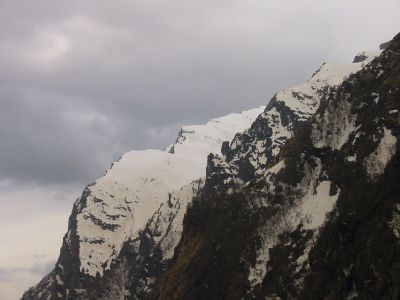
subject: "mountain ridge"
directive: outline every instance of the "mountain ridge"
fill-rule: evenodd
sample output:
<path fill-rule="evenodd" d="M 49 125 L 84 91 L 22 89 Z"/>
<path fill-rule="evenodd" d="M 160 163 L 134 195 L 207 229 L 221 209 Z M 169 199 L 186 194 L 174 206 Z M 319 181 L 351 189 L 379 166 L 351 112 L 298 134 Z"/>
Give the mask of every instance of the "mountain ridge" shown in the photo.
<path fill-rule="evenodd" d="M 263 172 L 257 172 L 264 164 L 259 164 L 255 171 L 246 157 L 246 151 L 239 151 L 240 158 L 236 160 L 225 159 L 235 157 L 236 143 L 242 143 L 244 150 L 270 139 L 269 126 L 262 127 L 255 121 L 249 136 L 243 135 L 226 147 L 222 158 L 209 157 L 207 179 L 201 194 L 188 211 L 180 245 L 176 250 L 175 260 L 163 278 L 157 291 L 157 299 L 397 299 L 399 294 L 398 267 L 399 244 L 397 227 L 398 203 L 399 156 L 398 152 L 399 122 L 400 35 L 397 35 L 381 55 L 356 73 L 349 76 L 339 86 L 327 91 L 313 117 L 297 126 L 292 137 L 288 139 L 278 155 Z M 232 162 L 244 171 L 231 172 Z M 229 189 L 224 185 L 232 177 Z"/>
<path fill-rule="evenodd" d="M 231 139 L 235 133 L 248 127 L 254 118 L 262 111 L 264 106 L 239 113 L 235 113 L 208 121 L 205 125 L 184 126 L 181 130 L 171 152 L 172 146 L 163 151 L 155 150 L 131 151 L 126 153 L 106 171 L 105 175 L 86 187 L 83 192 L 81 197 L 76 200 L 69 221 L 68 232 L 64 237 L 60 255 L 54 270 L 39 283 L 39 288 L 28 291 L 25 297 L 42 299 L 48 296 L 55 297 L 74 297 L 85 293 L 86 287 L 94 287 L 96 279 L 102 276 L 104 271 L 110 267 L 112 262 L 118 255 L 125 241 L 137 235 L 139 230 L 144 227 L 153 214 L 168 195 L 193 181 L 205 176 L 205 163 L 207 155 L 214 150 L 219 153 L 222 141 Z"/>
<path fill-rule="evenodd" d="M 241 296 L 254 297 L 269 289 L 264 286 L 265 276 L 270 276 L 266 267 L 271 258 L 277 255 L 273 249 L 281 246 L 278 242 L 282 235 L 297 233 L 286 233 L 285 229 L 302 225 L 307 234 L 306 240 L 325 222 L 323 215 L 333 210 L 332 205 L 326 205 L 322 208 L 314 209 L 321 197 L 335 204 L 340 194 L 338 189 L 323 173 L 322 163 L 317 160 L 310 161 L 309 172 L 303 179 L 304 190 L 289 190 L 294 195 L 301 195 L 304 206 L 296 207 L 285 220 L 275 214 L 276 208 L 266 207 L 259 194 L 268 195 L 275 201 L 283 201 L 285 187 L 281 184 L 289 179 L 282 177 L 282 170 L 290 173 L 290 181 L 298 181 L 299 174 L 293 159 L 281 160 L 288 153 L 300 145 L 292 139 L 293 135 L 301 136 L 308 141 L 300 129 L 317 113 L 325 108 L 332 94 L 337 93 L 338 85 L 345 85 L 352 73 L 364 70 L 373 57 L 364 53 L 349 67 L 327 64 L 323 64 L 306 84 L 278 92 L 272 99 L 263 113 L 260 108 L 258 117 L 253 114 L 238 127 L 234 120 L 225 139 L 218 137 L 209 144 L 206 129 L 204 133 L 196 126 L 183 127 L 175 143 L 165 151 L 167 157 L 176 153 L 188 151 L 203 159 L 203 176 L 192 176 L 190 182 L 179 181 L 174 187 L 161 190 L 160 194 L 168 195 L 168 199 L 157 201 L 143 214 L 143 218 L 137 222 L 126 199 L 123 184 L 104 185 L 105 192 L 99 189 L 97 197 L 91 195 L 93 185 L 87 187 L 82 196 L 75 204 L 62 251 L 69 251 L 70 261 L 59 260 L 55 270 L 36 287 L 27 292 L 22 299 L 55 299 L 59 298 L 78 299 L 130 299 L 154 297 L 161 299 L 197 299 L 195 295 L 185 293 L 185 284 L 179 287 L 175 284 L 188 272 L 181 268 L 191 267 L 180 263 L 180 259 L 194 260 L 192 252 L 197 253 L 203 239 L 194 238 L 204 225 L 199 220 L 206 224 L 227 213 L 242 219 L 256 218 L 243 226 L 231 229 L 235 234 L 222 247 L 238 253 L 229 254 L 228 258 L 239 254 L 241 248 L 234 249 L 234 242 L 241 237 L 249 242 L 249 249 L 243 249 L 249 268 L 246 281 L 241 276 L 230 279 L 229 284 L 221 284 L 220 291 L 208 295 L 209 299 L 238 298 L 240 293 L 237 288 L 232 294 L 221 288 L 238 285 L 246 293 Z M 86 234 L 78 229 L 80 222 L 93 224 L 109 232 L 121 228 L 123 238 L 117 241 L 113 240 L 104 259 L 97 262 L 92 259 L 94 253 L 99 258 L 98 248 L 109 241 L 105 235 L 95 236 L 91 226 Z M 100 210 L 93 215 L 97 203 L 104 203 L 104 199 L 123 208 L 126 224 L 112 222 L 121 218 L 121 214 L 105 214 L 109 222 L 103 222 L 98 216 L 102 214 Z M 339 135 L 331 135 L 332 139 L 328 139 L 329 133 L 314 130 L 314 143 L 329 140 L 329 146 L 334 148 L 345 145 L 351 134 L 339 128 Z M 217 232 L 211 233 L 207 230 L 200 235 L 215 235 L 221 241 L 218 229 L 231 226 L 223 220 L 215 220 Z M 274 241 L 263 238 L 272 222 L 276 231 Z M 219 206 L 217 198 L 229 197 L 231 211 Z M 144 177 L 132 180 L 146 184 L 155 178 Z M 349 116 L 349 109 L 345 102 L 341 110 L 344 116 Z M 350 116 L 343 123 L 345 129 L 354 123 Z M 192 132 L 199 133 L 204 139 L 199 144 Z M 91 202 L 90 210 L 84 215 L 84 208 L 89 198 Z M 65 265 L 74 266 L 75 272 L 65 272 Z M 369 169 L 378 169 L 383 165 L 372 162 Z M 81 251 L 83 242 L 88 242 L 90 250 Z M 110 176 L 118 167 L 118 162 L 105 175 Z M 257 235 L 251 234 L 252 239 L 243 235 L 251 232 L 257 227 Z M 270 218 L 269 224 L 262 224 L 261 216 Z M 212 213 L 211 220 L 204 220 L 202 214 Z M 209 123 L 218 127 L 221 122 L 219 118 Z M 178 167 L 179 171 L 185 170 L 188 160 Z M 213 199 L 212 203 L 204 204 L 203 197 Z M 143 161 L 140 156 L 134 155 L 133 161 Z M 73 254 L 74 248 L 79 248 L 79 257 Z M 122 170 L 123 178 L 115 182 L 123 181 L 128 177 Z M 303 221 L 308 218 L 312 221 L 307 225 L 303 225 Z M 249 208 L 258 208 L 261 212 L 254 213 Z M 206 155 L 211 152 L 207 160 L 207 170 L 205 166 Z M 88 268 L 79 269 L 89 261 Z M 393 139 L 388 135 L 388 142 L 393 144 Z M 306 243 L 303 250 L 311 251 Z M 300 285 L 307 279 L 298 280 Z M 190 143 L 185 149 L 185 141 Z M 189 204 L 189 214 L 185 211 Z M 216 264 L 207 260 L 209 265 Z M 307 262 L 307 255 L 302 258 Z M 230 260 L 225 258 L 221 262 Z"/>

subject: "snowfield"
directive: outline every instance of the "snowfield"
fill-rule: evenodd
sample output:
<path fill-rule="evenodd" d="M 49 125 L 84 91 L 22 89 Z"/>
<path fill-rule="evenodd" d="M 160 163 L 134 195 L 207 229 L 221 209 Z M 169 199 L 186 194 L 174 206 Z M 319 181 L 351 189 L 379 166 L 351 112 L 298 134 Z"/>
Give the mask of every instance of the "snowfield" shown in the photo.
<path fill-rule="evenodd" d="M 77 231 L 79 238 L 79 258 L 85 273 L 95 276 L 97 272 L 102 275 L 104 270 L 110 267 L 111 262 L 119 253 L 123 244 L 128 238 L 132 238 L 146 223 L 154 213 L 173 191 L 177 190 L 197 179 L 205 176 L 206 168 L 206 160 L 209 153 L 220 153 L 222 142 L 231 140 L 236 133 L 247 129 L 258 115 L 263 111 L 265 107 L 260 107 L 251 110 L 214 119 L 203 125 L 186 126 L 182 128 L 175 144 L 169 147 L 165 151 L 155 150 L 133 151 L 124 154 L 118 162 L 114 163 L 104 176 L 91 185 L 87 187 L 88 196 L 80 202 L 81 210 L 77 217 Z"/>

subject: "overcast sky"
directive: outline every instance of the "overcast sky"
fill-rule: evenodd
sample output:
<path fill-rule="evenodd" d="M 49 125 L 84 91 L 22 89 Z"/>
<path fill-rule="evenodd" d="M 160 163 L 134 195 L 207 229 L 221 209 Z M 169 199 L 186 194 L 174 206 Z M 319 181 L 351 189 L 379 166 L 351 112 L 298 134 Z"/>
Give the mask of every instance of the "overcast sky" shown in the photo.
<path fill-rule="evenodd" d="M 323 61 L 350 62 L 355 54 L 361 50 L 376 49 L 380 43 L 391 39 L 400 29 L 400 4 L 399 0 L 271 1 L 260 0 L 144 1 L 70 1 L 33 1 L 1 0 L 0 6 L 0 238 L 2 245 L 0 252 L 0 299 L 13 298 L 40 278 L 56 259 L 72 204 L 85 185 L 103 174 L 106 168 L 123 153 L 131 149 L 163 148 L 174 141 L 179 127 L 186 124 L 203 123 L 211 118 L 266 104 L 271 96 L 281 88 L 304 82 Z"/>

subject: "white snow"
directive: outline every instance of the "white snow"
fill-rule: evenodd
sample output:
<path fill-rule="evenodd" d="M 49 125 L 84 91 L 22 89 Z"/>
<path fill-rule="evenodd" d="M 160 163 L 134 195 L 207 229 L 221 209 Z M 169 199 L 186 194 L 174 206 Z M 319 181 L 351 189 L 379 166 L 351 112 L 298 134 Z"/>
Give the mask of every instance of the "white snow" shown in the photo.
<path fill-rule="evenodd" d="M 304 229 L 309 229 L 314 230 L 319 228 L 325 221 L 327 214 L 332 211 L 335 206 L 339 193 L 332 196 L 329 195 L 331 185 L 330 181 L 326 180 L 319 183 L 314 191 L 310 188 L 307 194 L 302 200 L 300 205 L 292 212 L 289 219 L 292 224 L 296 224 L 302 223 Z"/>
<path fill-rule="evenodd" d="M 183 127 L 175 145 L 166 149 L 170 151 L 173 147 L 174 153 L 156 150 L 132 151 L 125 154 L 107 172 L 104 177 L 97 180 L 94 185 L 88 187 L 90 194 L 87 198 L 87 205 L 83 207 L 77 217 L 77 231 L 80 243 L 79 254 L 81 265 L 87 273 L 95 277 L 97 271 L 102 275 L 104 269 L 109 268 L 111 262 L 118 254 L 124 241 L 136 234 L 146 223 L 153 214 L 167 198 L 169 193 L 180 188 L 194 180 L 205 176 L 207 155 L 211 152 L 219 153 L 223 141 L 232 139 L 235 134 L 248 128 L 257 116 L 263 111 L 264 106 L 237 114 L 232 114 L 209 121 L 208 124 Z"/>
<path fill-rule="evenodd" d="M 356 160 L 356 155 L 351 155 L 353 156 L 349 156 L 345 157 L 346 161 L 349 162 L 355 162 Z"/>
<path fill-rule="evenodd" d="M 265 112 L 265 115 L 268 116 L 268 120 L 273 120 L 273 124 L 271 121 L 270 127 L 272 131 L 272 146 L 271 144 L 272 151 L 272 155 L 275 156 L 279 153 L 281 146 L 285 143 L 281 142 L 286 140 L 291 137 L 292 133 L 288 130 L 288 126 L 283 126 L 280 114 L 276 109 L 275 107 L 273 108 L 267 112 Z"/>
<path fill-rule="evenodd" d="M 324 91 L 328 87 L 334 87 L 342 83 L 345 78 L 361 69 L 379 54 L 379 52 L 362 52 L 361 54 L 367 58 L 363 62 L 348 64 L 331 64 L 325 63 L 320 68 L 306 83 L 280 92 L 276 95 L 276 99 L 282 102 L 294 112 L 298 117 L 299 122 L 309 119 L 316 111 L 320 104 L 320 99 Z M 328 146 L 334 149 L 340 149 L 347 141 L 354 128 L 354 118 L 350 114 L 350 104 L 345 101 L 341 101 L 338 111 L 334 112 L 332 107 L 326 112 L 321 121 L 324 125 L 322 130 L 313 128 L 313 139 L 314 147 L 320 148 Z M 332 131 L 332 127 L 337 127 L 340 132 Z"/>
<path fill-rule="evenodd" d="M 264 106 L 237 114 L 232 114 L 212 120 L 204 125 L 196 125 L 183 127 L 175 144 L 167 147 L 166 151 L 150 150 L 129 152 L 123 155 L 104 176 L 88 187 L 89 193 L 85 207 L 81 206 L 81 211 L 77 217 L 77 231 L 80 243 L 79 254 L 81 265 L 89 275 L 95 276 L 96 272 L 103 273 L 104 269 L 108 268 L 113 258 L 117 256 L 124 241 L 133 236 L 142 228 L 153 214 L 167 198 L 172 191 L 179 191 L 181 187 L 188 185 L 192 181 L 205 176 L 206 160 L 207 155 L 212 152 L 219 154 L 222 142 L 232 140 L 235 134 L 248 128 L 258 115 L 263 112 Z M 337 85 L 348 75 L 361 69 L 364 63 L 357 63 L 348 65 L 325 64 L 312 77 L 306 84 L 279 92 L 276 96 L 277 101 L 281 101 L 298 115 L 298 120 L 306 120 L 317 110 L 323 87 Z M 292 128 L 282 125 L 280 113 L 274 108 L 265 113 L 273 122 L 272 154 L 277 155 L 282 145 L 292 134 Z M 174 245 L 166 238 L 162 242 L 165 257 L 171 257 Z M 180 195 L 174 193 L 174 198 L 188 200 L 191 194 L 183 189 Z M 257 160 L 253 164 L 266 163 L 267 158 L 254 154 Z M 260 143 L 255 146 L 258 153 L 262 152 L 267 145 Z M 275 167 L 271 168 L 270 172 L 277 172 L 283 166 L 283 162 Z M 180 220 L 175 231 L 175 235 L 179 233 Z M 237 146 L 234 141 L 231 146 Z"/>
<path fill-rule="evenodd" d="M 280 234 L 286 231 L 291 231 L 297 228 L 301 224 L 303 229 L 314 231 L 314 238 L 318 234 L 319 230 L 326 220 L 328 214 L 334 209 L 339 196 L 339 192 L 331 196 L 329 194 L 331 183 L 329 180 L 319 181 L 318 179 L 321 174 L 321 162 L 317 160 L 317 166 L 309 172 L 310 174 L 303 179 L 303 184 L 304 195 L 298 200 L 296 205 L 288 210 L 276 215 L 268 221 L 266 226 L 260 231 L 260 237 L 262 240 L 262 246 L 257 250 L 256 264 L 250 267 L 248 281 L 252 287 L 260 284 L 268 271 L 269 250 L 277 244 Z M 310 247 L 307 247 L 303 254 L 297 261 L 299 267 L 307 260 Z"/>
<path fill-rule="evenodd" d="M 364 162 L 368 176 L 371 181 L 374 181 L 377 177 L 383 173 L 387 164 L 391 159 L 394 155 L 396 151 L 396 147 L 397 139 L 392 133 L 390 129 L 383 128 L 383 136 L 380 141 L 375 151 L 366 158 Z"/>
<path fill-rule="evenodd" d="M 262 246 L 257 250 L 256 263 L 250 267 L 248 280 L 252 287 L 262 282 L 267 270 L 267 265 L 269 258 L 269 250 L 276 245 L 278 236 L 286 230 L 292 230 L 300 224 L 306 229 L 313 230 L 314 234 L 318 234 L 318 229 L 324 224 L 327 214 L 333 210 L 340 193 L 330 196 L 329 192 L 331 184 L 329 180 L 319 181 L 320 171 L 320 164 L 312 171 L 308 179 L 304 178 L 301 188 L 304 196 L 298 200 L 297 206 L 282 214 L 271 218 L 265 228 L 261 229 L 259 234 Z M 319 70 L 304 84 L 278 92 L 275 97 L 277 102 L 285 105 L 294 113 L 298 121 L 308 120 L 316 111 L 319 107 L 321 98 L 327 88 L 333 88 L 342 83 L 344 79 L 360 70 L 380 53 L 370 53 L 366 52 L 362 54 L 368 58 L 362 62 L 344 65 L 336 64 L 323 64 Z M 359 130 L 355 126 L 355 117 L 350 114 L 351 104 L 346 99 L 336 105 L 329 104 L 328 112 L 319 118 L 319 126 L 313 128 L 312 137 L 313 145 L 317 148 L 328 147 L 339 149 L 347 142 L 352 132 Z M 293 133 L 292 123 L 290 119 L 287 126 L 283 126 L 280 113 L 274 107 L 260 115 L 268 124 L 272 131 L 271 140 L 272 155 L 276 156 L 279 152 L 281 147 Z M 266 179 L 270 181 L 270 176 L 284 167 L 284 160 L 265 171 Z M 298 260 L 299 267 L 307 259 L 309 247 Z M 255 151 L 261 152 L 260 144 L 256 144 Z M 348 156 L 348 161 L 352 161 L 357 158 Z M 235 141 L 230 145 L 236 145 L 239 141 Z M 260 161 L 259 154 L 257 160 Z"/>
<path fill-rule="evenodd" d="M 372 91 L 371 96 L 373 100 L 376 104 L 379 102 L 380 96 L 378 93 L 373 92 Z"/>
<path fill-rule="evenodd" d="M 391 228 L 394 235 L 399 239 L 400 239 L 400 204 L 396 204 L 393 212 L 391 221 L 388 224 L 390 228 Z"/>
<path fill-rule="evenodd" d="M 248 280 L 251 286 L 254 287 L 261 283 L 267 272 L 267 263 L 269 260 L 269 251 L 278 241 L 278 235 L 283 232 L 283 228 L 282 219 L 278 216 L 279 217 L 275 217 L 271 218 L 268 223 L 271 226 L 266 226 L 260 233 L 260 237 L 262 238 L 261 247 L 257 250 L 256 257 L 256 263 L 250 267 L 249 271 Z"/>
<path fill-rule="evenodd" d="M 282 168 L 284 168 L 285 165 L 284 160 L 282 160 L 280 161 L 266 171 L 273 174 L 274 174 L 278 173 Z"/>
<path fill-rule="evenodd" d="M 339 64 L 329 64 L 325 63 L 313 75 L 306 83 L 291 88 L 285 89 L 277 93 L 272 100 L 277 103 L 271 102 L 271 107 L 260 115 L 259 122 L 266 122 L 263 126 L 268 127 L 271 131 L 263 142 L 256 140 L 248 147 L 246 151 L 238 152 L 234 158 L 230 158 L 230 162 L 233 167 L 229 172 L 235 175 L 238 167 L 233 164 L 241 159 L 248 159 L 249 163 L 253 166 L 257 173 L 261 174 L 264 166 L 268 165 L 268 160 L 277 156 L 282 147 L 293 134 L 293 123 L 296 121 L 305 121 L 312 117 L 320 105 L 321 98 L 325 95 L 327 90 L 334 92 L 334 88 L 338 85 L 342 83 L 345 78 L 361 69 L 374 58 L 379 54 L 377 53 L 363 52 L 362 56 L 367 58 L 362 62 L 343 65 Z M 341 127 L 339 134 L 333 136 L 333 140 L 329 141 L 335 148 L 339 148 L 346 142 L 354 128 L 354 119 L 350 116 L 342 121 L 342 111 L 335 116 Z M 320 147 L 324 144 L 318 145 L 332 131 L 326 130 L 326 132 L 322 132 L 314 131 L 318 134 L 314 138 L 315 146 Z M 231 149 L 234 150 L 241 146 L 241 136 L 237 136 L 230 144 Z M 242 134 L 252 136 L 251 131 L 248 130 Z M 223 161 L 221 160 L 219 167 L 223 168 Z M 344 106 L 344 110 L 350 109 L 350 106 Z M 290 111 L 286 112 L 285 107 Z"/>
<path fill-rule="evenodd" d="M 182 129 L 174 148 L 175 153 L 182 155 L 188 155 L 192 157 L 200 157 L 196 160 L 201 160 L 205 169 L 204 158 L 210 153 L 215 153 L 219 154 L 222 142 L 225 141 L 231 141 L 236 133 L 239 133 L 249 128 L 256 117 L 264 111 L 265 106 L 260 106 L 260 107 L 239 113 L 235 113 L 211 120 L 204 125 L 200 125 L 184 126 Z"/>
<path fill-rule="evenodd" d="M 171 206 L 166 204 L 165 202 L 161 204 L 159 211 L 157 212 L 158 216 L 157 228 L 149 228 L 158 233 L 154 239 L 156 243 L 159 243 L 163 255 L 163 259 L 170 259 L 173 257 L 175 248 L 179 243 L 183 228 L 183 220 L 188 206 L 197 192 L 204 184 L 204 177 L 171 193 L 170 200 Z"/>
<path fill-rule="evenodd" d="M 300 121 L 308 119 L 309 116 L 315 113 L 319 106 L 319 99 L 324 88 L 337 86 L 342 83 L 345 78 L 351 74 L 357 72 L 363 68 L 365 64 L 375 58 L 378 54 L 374 52 L 363 52 L 368 57 L 364 62 L 348 64 L 344 64 L 324 63 L 316 73 L 304 84 L 287 89 L 285 89 L 277 93 L 276 99 L 285 103 L 285 105 L 291 109 L 294 113 L 298 115 Z"/>
<path fill-rule="evenodd" d="M 356 117 L 350 113 L 351 107 L 351 103 L 345 99 L 340 99 L 342 100 L 334 103 L 329 102 L 322 116 L 317 116 L 316 121 L 313 125 L 312 135 L 313 147 L 318 148 L 329 147 L 333 149 L 340 149 L 348 140 L 351 134 L 356 131 L 355 124 Z"/>

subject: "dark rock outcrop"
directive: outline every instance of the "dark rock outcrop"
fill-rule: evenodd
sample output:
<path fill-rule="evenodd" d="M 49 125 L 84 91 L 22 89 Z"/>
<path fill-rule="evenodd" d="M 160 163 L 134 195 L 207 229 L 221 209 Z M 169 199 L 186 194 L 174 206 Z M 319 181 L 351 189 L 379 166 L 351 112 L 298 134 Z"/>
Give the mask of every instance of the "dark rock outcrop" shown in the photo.
<path fill-rule="evenodd" d="M 121 249 L 116 250 L 103 273 L 95 276 L 82 270 L 78 255 L 81 240 L 77 233 L 77 217 L 85 206 L 91 191 L 86 190 L 74 206 L 59 258 L 54 270 L 35 287 L 24 293 L 24 299 L 400 299 L 400 196 L 398 184 L 400 177 L 400 156 L 399 152 L 400 124 L 400 34 L 386 46 L 382 54 L 371 62 L 368 54 L 364 52 L 356 57 L 352 66 L 346 67 L 323 64 L 306 84 L 277 93 L 249 129 L 237 134 L 232 141 L 222 143 L 221 154 L 209 154 L 207 161 L 206 178 L 195 181 L 171 193 L 140 230 L 122 243 Z M 121 226 L 116 222 L 125 212 L 118 209 L 121 214 L 106 213 L 106 223 L 88 210 L 83 218 L 105 231 L 119 230 Z M 104 239 L 95 238 L 86 243 L 97 245 L 104 243 Z M 185 142 L 185 132 L 181 130 L 176 143 Z M 98 206 L 104 202 L 99 196 L 90 200 Z M 172 147 L 168 150 L 173 154 L 177 150 Z M 111 203 L 115 197 L 109 194 Z"/>
<path fill-rule="evenodd" d="M 328 92 L 315 116 L 310 120 L 298 125 L 293 136 L 283 147 L 274 163 L 267 164 L 263 172 L 244 162 L 251 138 L 246 134 L 236 138 L 229 149 L 225 149 L 227 160 L 209 157 L 208 177 L 201 194 L 186 215 L 181 242 L 175 253 L 174 262 L 162 280 L 157 295 L 159 299 L 399 299 L 400 226 L 399 219 L 400 199 L 399 193 L 400 167 L 399 143 L 400 131 L 399 103 L 400 95 L 400 35 L 397 35 L 381 55 L 357 74 L 353 74 L 339 87 Z M 269 130 L 256 123 L 252 127 L 255 140 L 268 143 Z M 224 185 L 230 178 L 237 178 L 228 189 Z M 267 176 L 268 171 L 280 164 L 277 172 Z M 245 169 L 232 175 L 231 169 L 237 167 Z M 241 150 L 236 152 L 237 143 L 241 143 Z M 231 159 L 236 153 L 239 158 Z"/>

